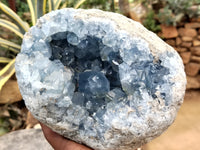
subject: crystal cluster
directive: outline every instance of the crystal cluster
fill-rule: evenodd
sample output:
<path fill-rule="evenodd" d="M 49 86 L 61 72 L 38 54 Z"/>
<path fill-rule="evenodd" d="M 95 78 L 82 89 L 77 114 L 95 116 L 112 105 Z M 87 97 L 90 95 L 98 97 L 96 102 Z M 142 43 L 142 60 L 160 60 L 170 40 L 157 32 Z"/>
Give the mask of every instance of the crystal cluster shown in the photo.
<path fill-rule="evenodd" d="M 20 90 L 28 108 L 36 118 L 51 128 L 56 132 L 74 141 L 85 144 L 96 150 L 131 150 L 138 147 L 156 137 L 160 135 L 174 120 L 179 107 L 182 102 L 185 90 L 186 80 L 182 62 L 177 53 L 154 34 L 147 30 L 140 24 L 118 14 L 111 13 L 98 10 L 84 10 L 64 9 L 52 12 L 40 18 L 35 26 L 34 26 L 24 36 L 21 52 L 17 57 L 16 62 L 16 73 Z"/>

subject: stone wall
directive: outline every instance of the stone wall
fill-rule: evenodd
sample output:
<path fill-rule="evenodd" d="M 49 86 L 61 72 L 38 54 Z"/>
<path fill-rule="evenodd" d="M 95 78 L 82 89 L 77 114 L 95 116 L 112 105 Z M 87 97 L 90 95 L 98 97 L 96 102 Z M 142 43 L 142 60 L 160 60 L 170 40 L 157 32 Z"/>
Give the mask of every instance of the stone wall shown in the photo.
<path fill-rule="evenodd" d="M 187 89 L 200 89 L 200 22 L 195 21 L 197 22 L 192 22 L 183 24 L 178 27 L 173 27 L 161 26 L 162 30 L 162 35 L 167 43 L 175 48 L 182 58 L 185 66 L 185 70 L 187 77 Z"/>

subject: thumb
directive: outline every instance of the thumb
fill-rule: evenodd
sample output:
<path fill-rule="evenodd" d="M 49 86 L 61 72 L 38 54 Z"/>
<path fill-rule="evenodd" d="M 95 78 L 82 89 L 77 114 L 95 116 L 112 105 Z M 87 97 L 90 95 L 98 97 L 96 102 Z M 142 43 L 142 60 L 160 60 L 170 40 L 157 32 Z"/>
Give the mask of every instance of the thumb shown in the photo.
<path fill-rule="evenodd" d="M 86 147 L 82 145 L 69 140 L 58 134 L 54 132 L 49 128 L 45 125 L 41 123 L 40 122 L 43 132 L 44 135 L 47 140 L 55 150 L 93 150 L 91 149 Z"/>

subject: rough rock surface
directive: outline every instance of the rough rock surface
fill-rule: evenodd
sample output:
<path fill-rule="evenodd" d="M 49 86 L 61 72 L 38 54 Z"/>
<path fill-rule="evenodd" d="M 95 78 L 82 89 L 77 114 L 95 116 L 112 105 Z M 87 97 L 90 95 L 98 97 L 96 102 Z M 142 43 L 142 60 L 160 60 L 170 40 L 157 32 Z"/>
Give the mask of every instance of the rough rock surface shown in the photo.
<path fill-rule="evenodd" d="M 43 133 L 41 129 L 29 129 L 25 130 L 21 130 L 12 132 L 7 134 L 0 137 L 0 150 L 37 150 L 53 150 L 53 149 L 50 145 L 46 140 L 44 137 Z"/>
<path fill-rule="evenodd" d="M 17 57 L 16 62 L 16 74 L 18 79 L 18 83 L 23 97 L 28 108 L 36 118 L 51 128 L 56 132 L 76 142 L 83 143 L 96 150 L 131 150 L 140 146 L 158 136 L 171 125 L 182 102 L 185 91 L 186 81 L 182 60 L 174 49 L 161 40 L 153 33 L 144 28 L 141 24 L 133 21 L 121 15 L 97 10 L 84 10 L 65 9 L 52 12 L 40 18 L 35 26 L 34 26 L 24 36 L 21 52 Z"/>

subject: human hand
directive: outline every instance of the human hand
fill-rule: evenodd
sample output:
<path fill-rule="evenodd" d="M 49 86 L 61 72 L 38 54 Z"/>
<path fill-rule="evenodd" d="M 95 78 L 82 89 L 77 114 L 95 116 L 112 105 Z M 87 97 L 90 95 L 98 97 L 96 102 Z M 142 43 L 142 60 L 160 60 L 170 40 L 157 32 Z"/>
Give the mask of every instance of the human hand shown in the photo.
<path fill-rule="evenodd" d="M 80 144 L 74 142 L 69 140 L 58 134 L 54 132 L 49 128 L 43 124 L 41 123 L 40 122 L 43 132 L 44 135 L 47 140 L 55 150 L 93 150 L 89 148 Z"/>

